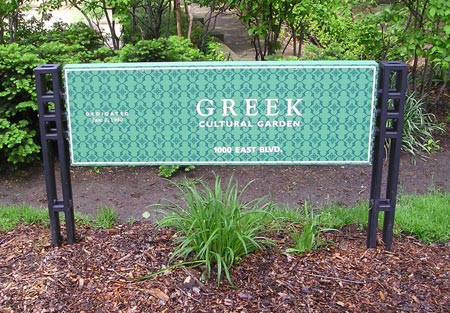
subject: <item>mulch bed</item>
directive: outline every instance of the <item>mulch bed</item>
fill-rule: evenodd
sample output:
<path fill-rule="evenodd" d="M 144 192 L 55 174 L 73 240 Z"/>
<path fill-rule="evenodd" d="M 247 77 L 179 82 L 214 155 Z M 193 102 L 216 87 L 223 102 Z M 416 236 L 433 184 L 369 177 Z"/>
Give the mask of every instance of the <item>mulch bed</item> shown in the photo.
<path fill-rule="evenodd" d="M 375 249 L 365 249 L 365 233 L 355 228 L 325 234 L 326 239 L 333 241 L 333 245 L 299 256 L 283 253 L 290 240 L 276 233 L 273 238 L 278 243 L 267 250 L 246 256 L 232 270 L 232 278 L 238 289 L 234 289 L 225 279 L 219 286 L 213 277 L 205 282 L 201 281 L 202 269 L 180 267 L 139 282 L 135 278 L 157 271 L 168 265 L 168 258 L 173 248 L 171 239 L 174 234 L 171 230 L 163 229 L 157 230 L 152 223 L 141 222 L 131 225 L 119 225 L 107 230 L 78 227 L 79 240 L 76 244 L 54 248 L 50 247 L 49 230 L 38 226 L 21 226 L 10 232 L 0 234 L 0 312 L 346 312 L 448 312 L 450 308 L 450 244 L 425 245 L 409 236 L 395 237 L 392 251 L 385 251 L 381 246 Z"/>

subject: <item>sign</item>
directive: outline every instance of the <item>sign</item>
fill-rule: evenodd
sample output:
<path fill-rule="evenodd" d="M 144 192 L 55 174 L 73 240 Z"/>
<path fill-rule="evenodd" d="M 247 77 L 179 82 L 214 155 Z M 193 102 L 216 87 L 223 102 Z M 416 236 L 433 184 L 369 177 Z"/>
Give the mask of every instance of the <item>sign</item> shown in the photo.
<path fill-rule="evenodd" d="M 151 165 L 174 164 L 178 165 L 239 164 L 371 164 L 377 84 L 378 64 L 371 61 L 311 61 L 307 62 L 221 62 L 90 64 L 67 65 L 64 69 L 71 161 L 73 165 Z"/>

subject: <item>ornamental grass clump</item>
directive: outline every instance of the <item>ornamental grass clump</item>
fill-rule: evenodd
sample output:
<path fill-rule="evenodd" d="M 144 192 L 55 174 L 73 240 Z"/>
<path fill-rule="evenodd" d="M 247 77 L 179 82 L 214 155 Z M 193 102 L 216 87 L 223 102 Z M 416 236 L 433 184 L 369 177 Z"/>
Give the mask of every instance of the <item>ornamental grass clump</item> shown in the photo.
<path fill-rule="evenodd" d="M 177 246 L 171 258 L 181 257 L 190 264 L 203 264 L 206 268 L 206 273 L 209 278 L 213 268 L 217 268 L 217 281 L 219 285 L 223 272 L 231 285 L 233 285 L 230 275 L 230 268 L 235 264 L 245 255 L 259 249 L 268 242 L 265 238 L 260 236 L 269 222 L 268 213 L 266 209 L 267 204 L 262 204 L 263 198 L 247 202 L 242 201 L 242 196 L 248 185 L 241 191 L 238 190 L 238 185 L 231 177 L 223 191 L 221 187 L 221 179 L 217 176 L 212 188 L 206 182 L 200 181 L 177 184 L 186 206 L 186 210 L 180 205 L 171 202 L 167 208 L 166 215 L 156 223 L 161 227 L 174 227 L 179 234 L 175 239 Z"/>
<path fill-rule="evenodd" d="M 293 226 L 290 234 L 292 239 L 293 239 L 294 245 L 293 247 L 287 249 L 286 252 L 290 253 L 299 254 L 309 252 L 322 246 L 327 243 L 319 237 L 320 233 L 328 231 L 334 231 L 337 229 L 329 228 L 322 228 L 320 225 L 320 215 L 315 215 L 313 210 L 308 208 L 308 204 L 306 202 L 304 208 L 304 213 L 302 226 L 301 233 Z"/>
<path fill-rule="evenodd" d="M 425 151 L 429 153 L 439 149 L 439 142 L 434 139 L 434 135 L 437 131 L 443 133 L 444 129 L 437 122 L 437 120 L 434 114 L 425 112 L 423 100 L 414 98 L 414 95 L 410 95 L 407 99 L 405 107 L 403 131 L 402 136 L 402 149 L 407 152 L 413 155 L 420 154 Z"/>

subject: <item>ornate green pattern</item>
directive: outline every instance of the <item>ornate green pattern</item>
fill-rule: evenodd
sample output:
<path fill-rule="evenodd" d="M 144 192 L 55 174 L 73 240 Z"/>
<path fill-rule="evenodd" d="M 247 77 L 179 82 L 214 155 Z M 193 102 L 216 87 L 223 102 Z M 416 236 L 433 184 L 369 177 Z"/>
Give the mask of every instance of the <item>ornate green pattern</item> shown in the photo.
<path fill-rule="evenodd" d="M 230 62 L 93 64 L 68 65 L 64 68 L 72 165 L 207 164 L 370 164 L 373 135 L 378 64 L 371 61 L 335 62 Z"/>

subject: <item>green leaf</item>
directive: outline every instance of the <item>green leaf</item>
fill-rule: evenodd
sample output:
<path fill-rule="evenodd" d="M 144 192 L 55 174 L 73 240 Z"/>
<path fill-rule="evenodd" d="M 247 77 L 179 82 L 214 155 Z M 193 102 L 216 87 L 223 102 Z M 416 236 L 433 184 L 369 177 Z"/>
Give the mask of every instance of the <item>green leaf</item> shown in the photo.
<path fill-rule="evenodd" d="M 429 9 L 429 14 L 431 18 L 434 18 L 436 14 L 436 8 L 432 7 Z"/>
<path fill-rule="evenodd" d="M 449 36 L 450 36 L 450 25 L 445 25 L 443 29 L 446 35 Z"/>

